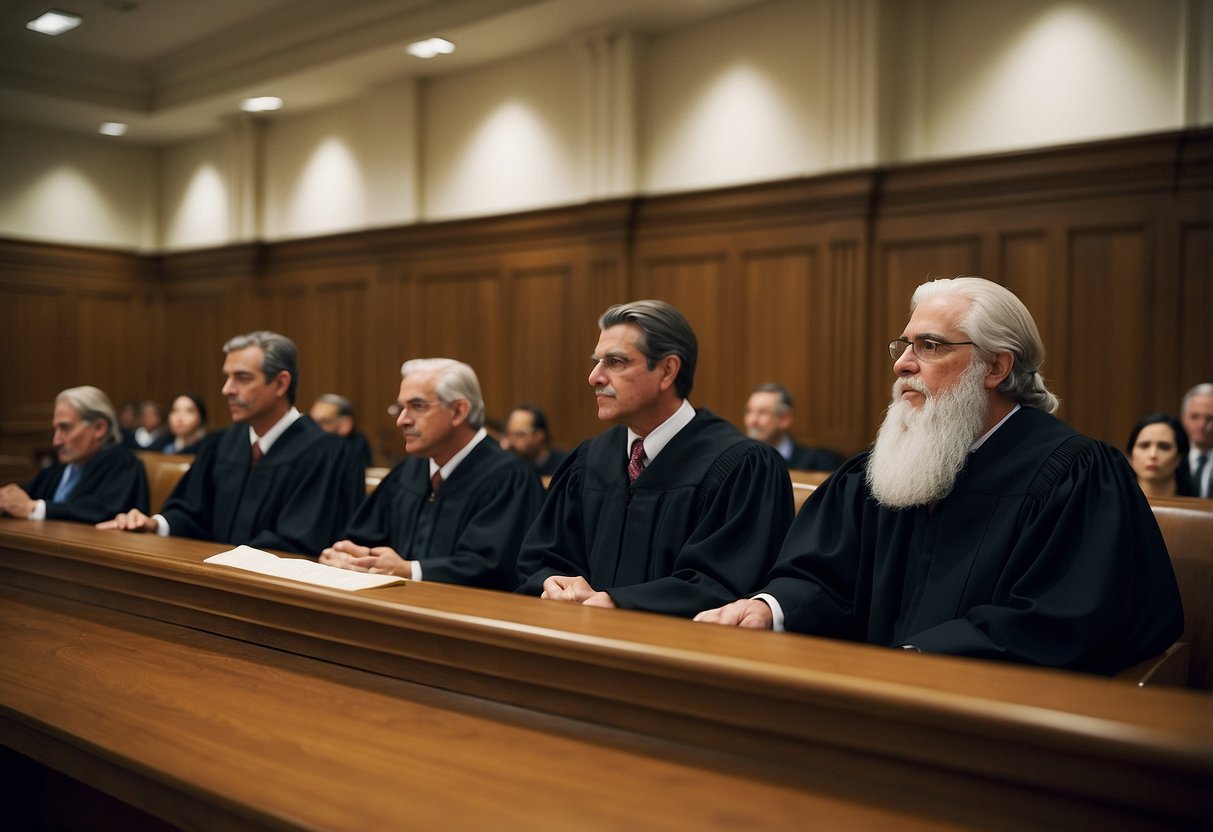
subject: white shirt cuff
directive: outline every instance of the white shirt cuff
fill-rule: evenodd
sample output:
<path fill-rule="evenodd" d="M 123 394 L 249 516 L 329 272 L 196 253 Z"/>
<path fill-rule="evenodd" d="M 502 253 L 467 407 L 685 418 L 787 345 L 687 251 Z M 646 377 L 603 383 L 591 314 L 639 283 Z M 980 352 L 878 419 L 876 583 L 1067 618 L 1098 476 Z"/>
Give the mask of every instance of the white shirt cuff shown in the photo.
<path fill-rule="evenodd" d="M 46 516 L 46 501 L 39 499 L 34 502 L 34 506 L 29 515 L 29 520 L 44 520 Z"/>
<path fill-rule="evenodd" d="M 764 601 L 771 608 L 772 614 L 772 630 L 776 632 L 784 632 L 784 613 L 780 604 L 775 597 L 767 593 L 760 593 L 752 597 L 753 599 Z"/>
<path fill-rule="evenodd" d="M 411 564 L 411 579 L 415 581 L 422 581 L 422 569 L 419 561 L 414 560 L 410 562 Z"/>
<path fill-rule="evenodd" d="M 158 514 L 153 516 L 158 524 L 156 531 L 157 535 L 164 537 L 170 536 L 171 531 L 167 520 L 162 515 Z"/>

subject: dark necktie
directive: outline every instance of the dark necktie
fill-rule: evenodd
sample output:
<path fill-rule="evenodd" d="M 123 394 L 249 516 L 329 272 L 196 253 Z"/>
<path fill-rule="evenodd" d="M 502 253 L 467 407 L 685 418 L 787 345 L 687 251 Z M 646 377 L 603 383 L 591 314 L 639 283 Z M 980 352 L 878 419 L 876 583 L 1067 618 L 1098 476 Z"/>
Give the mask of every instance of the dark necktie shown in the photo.
<path fill-rule="evenodd" d="M 62 502 L 68 500 L 74 490 L 78 476 L 78 467 L 74 463 L 66 467 L 54 494 L 53 499 L 54 502 Z"/>
<path fill-rule="evenodd" d="M 1197 457 L 1197 464 L 1193 476 L 1193 482 L 1198 496 L 1205 497 L 1212 496 L 1206 493 L 1202 487 L 1202 477 L 1211 452 L 1207 452 Z"/>
<path fill-rule="evenodd" d="M 443 479 L 440 470 L 435 470 L 430 480 L 431 484 L 431 491 L 430 500 L 436 498 L 438 492 L 443 482 Z"/>
<path fill-rule="evenodd" d="M 260 442 L 254 442 L 251 447 L 251 454 L 252 464 L 256 464 L 263 458 L 264 454 L 259 443 Z"/>
<path fill-rule="evenodd" d="M 645 469 L 644 458 L 645 454 L 643 442 L 643 438 L 637 438 L 632 444 L 627 470 L 630 482 L 634 482 Z"/>

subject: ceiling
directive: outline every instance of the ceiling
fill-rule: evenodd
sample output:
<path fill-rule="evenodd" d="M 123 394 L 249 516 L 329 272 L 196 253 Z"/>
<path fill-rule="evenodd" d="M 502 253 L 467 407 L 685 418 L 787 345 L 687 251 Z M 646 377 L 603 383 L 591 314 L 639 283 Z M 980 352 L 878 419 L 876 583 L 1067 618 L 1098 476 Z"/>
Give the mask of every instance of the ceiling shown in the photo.
<path fill-rule="evenodd" d="M 0 5 L 0 118 L 95 134 L 101 121 L 125 121 L 131 128 L 122 140 L 158 145 L 216 131 L 248 95 L 277 95 L 285 100 L 284 113 L 298 112 L 362 96 L 375 85 L 399 79 L 452 72 L 564 42 L 577 34 L 607 28 L 653 33 L 754 4 L 758 0 L 4 0 Z M 27 30 L 24 23 L 52 7 L 82 15 L 82 26 L 53 38 Z M 403 48 L 414 40 L 439 35 L 456 43 L 456 53 L 426 61 L 408 55 Z"/>

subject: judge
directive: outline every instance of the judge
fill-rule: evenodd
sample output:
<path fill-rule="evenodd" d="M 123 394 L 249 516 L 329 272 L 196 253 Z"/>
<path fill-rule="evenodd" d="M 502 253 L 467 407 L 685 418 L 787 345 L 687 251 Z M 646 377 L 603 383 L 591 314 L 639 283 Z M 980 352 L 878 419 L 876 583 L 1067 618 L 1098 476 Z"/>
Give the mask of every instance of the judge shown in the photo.
<path fill-rule="evenodd" d="M 728 423 L 704 409 L 697 410 L 689 403 L 697 356 L 697 339 L 680 311 L 660 301 L 644 300 L 610 307 L 599 320 L 601 331 L 588 380 L 598 403 L 598 418 L 617 425 L 575 449 L 553 478 L 539 516 L 528 533 L 518 560 L 523 592 L 594 606 L 629 608 L 685 616 L 755 589 L 772 561 L 795 511 L 786 467 L 772 448 L 744 437 Z"/>
<path fill-rule="evenodd" d="M 298 380 L 296 345 L 287 337 L 262 330 L 230 339 L 224 346 L 224 387 L 233 426 L 207 439 L 199 449 L 195 461 L 168 498 L 161 513 L 149 518 L 137 507 L 97 527 L 196 538 L 316 556 L 337 534 L 355 508 L 364 488 L 363 470 L 351 461 L 341 438 L 324 432 L 294 407 Z"/>
<path fill-rule="evenodd" d="M 56 397 L 52 423 L 57 462 L 41 471 L 30 483 L 5 485 L 0 491 L 0 513 L 33 520 L 56 519 L 95 523 L 131 505 L 146 511 L 150 500 L 144 466 L 123 443 L 114 408 L 105 393 L 95 387 L 81 386 L 64 390 Z"/>
<path fill-rule="evenodd" d="M 896 375 L 892 401 L 874 447 L 850 460 L 804 504 L 761 593 L 695 617 L 723 624 L 788 630 L 930 652 L 997 659 L 1110 674 L 1164 651 L 1182 631 L 1182 609 L 1168 554 L 1151 510 L 1118 450 L 1082 435 L 1050 415 L 1059 405 L 1038 374 L 1045 352 L 1031 314 L 1010 291 L 978 277 L 928 282 L 914 292 L 909 326 L 889 347 Z"/>
<path fill-rule="evenodd" d="M 491 440 L 483 426 L 485 409 L 477 377 L 470 366 L 447 358 L 414 359 L 404 363 L 398 399 L 389 409 L 403 435 L 408 458 L 394 468 L 360 507 L 342 539 L 323 551 L 320 562 L 352 570 L 507 590 L 515 589 L 515 568 L 519 546 L 542 501 L 542 485 L 532 467 Z"/>

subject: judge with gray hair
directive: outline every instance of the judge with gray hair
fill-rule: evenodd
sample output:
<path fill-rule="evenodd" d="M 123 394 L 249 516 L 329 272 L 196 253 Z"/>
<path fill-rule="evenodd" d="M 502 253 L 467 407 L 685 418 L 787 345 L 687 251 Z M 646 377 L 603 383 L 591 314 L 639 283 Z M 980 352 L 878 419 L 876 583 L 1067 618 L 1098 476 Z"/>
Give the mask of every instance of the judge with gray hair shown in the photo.
<path fill-rule="evenodd" d="M 0 489 L 0 513 L 37 520 L 56 519 L 96 523 L 129 506 L 137 506 L 146 512 L 149 499 L 146 475 L 143 465 L 123 443 L 114 408 L 105 393 L 92 385 L 65 389 L 57 395 L 52 418 L 53 442 L 57 460 L 28 483 L 7 485 Z"/>
<path fill-rule="evenodd" d="M 1010 291 L 990 281 L 968 277 L 924 283 L 914 293 L 908 327 L 887 345 L 896 377 L 889 406 L 874 447 L 845 463 L 803 506 L 760 593 L 698 615 L 697 620 L 747 627 L 781 629 L 901 648 L 1111 674 L 1165 651 L 1183 631 L 1183 617 L 1174 574 L 1160 530 L 1128 464 L 1117 449 L 1080 434 L 1051 415 L 1059 403 L 1043 382 L 1044 347 L 1030 313 Z"/>

